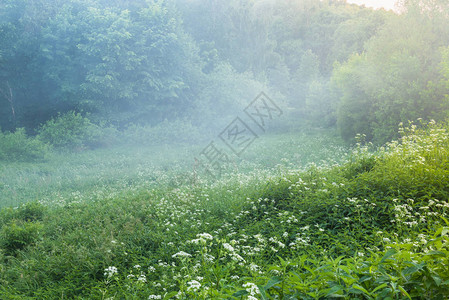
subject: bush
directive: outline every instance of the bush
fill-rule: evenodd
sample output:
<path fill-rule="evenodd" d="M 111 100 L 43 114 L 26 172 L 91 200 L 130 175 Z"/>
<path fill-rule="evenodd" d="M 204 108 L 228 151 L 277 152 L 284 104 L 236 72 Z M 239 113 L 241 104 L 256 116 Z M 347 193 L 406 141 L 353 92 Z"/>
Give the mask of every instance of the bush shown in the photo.
<path fill-rule="evenodd" d="M 12 220 L 11 222 L 3 226 L 0 233 L 1 240 L 0 241 L 0 246 L 5 250 L 6 254 L 14 254 L 18 250 L 20 250 L 33 243 L 37 239 L 41 225 L 40 223 L 28 222 L 24 222 L 20 220 Z"/>
<path fill-rule="evenodd" d="M 46 207 L 37 201 L 33 201 L 23 204 L 16 208 L 8 207 L 0 210 L 0 226 L 9 222 L 14 219 L 28 222 L 33 221 L 41 221 L 46 210 Z"/>
<path fill-rule="evenodd" d="M 81 150 L 87 148 L 96 148 L 107 145 L 109 141 L 115 139 L 115 129 L 111 128 L 103 128 L 94 124 L 86 117 L 84 117 L 79 113 L 72 111 L 47 121 L 39 130 L 39 139 L 54 146 L 54 147 L 67 150 Z"/>
<path fill-rule="evenodd" d="M 32 161 L 43 160 L 49 152 L 50 147 L 43 142 L 35 138 L 27 136 L 24 128 L 19 128 L 13 133 L 8 132 L 4 133 L 0 131 L 0 160 L 9 161 Z"/>
<path fill-rule="evenodd" d="M 401 139 L 388 144 L 388 149 L 370 173 L 364 174 L 361 178 L 371 189 L 382 190 L 391 195 L 398 197 L 411 198 L 417 200 L 421 198 L 426 201 L 433 198 L 440 199 L 447 199 L 449 196 L 449 187 L 446 179 L 449 174 L 449 129 L 448 125 L 441 125 L 431 122 L 420 129 L 413 124 L 405 128 L 401 127 L 399 132 Z"/>

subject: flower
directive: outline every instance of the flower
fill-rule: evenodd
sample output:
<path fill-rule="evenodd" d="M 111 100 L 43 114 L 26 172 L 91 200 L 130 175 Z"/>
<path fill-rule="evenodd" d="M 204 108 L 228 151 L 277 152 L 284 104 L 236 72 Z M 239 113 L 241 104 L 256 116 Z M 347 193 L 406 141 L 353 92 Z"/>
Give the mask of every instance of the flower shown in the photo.
<path fill-rule="evenodd" d="M 144 283 L 147 281 L 146 278 L 147 277 L 143 274 L 142 274 L 138 277 L 137 281 Z"/>
<path fill-rule="evenodd" d="M 200 234 L 195 235 L 200 238 L 211 240 L 213 239 L 213 236 L 207 233 L 204 233 Z"/>
<path fill-rule="evenodd" d="M 116 267 L 112 266 L 111 266 L 105 269 L 104 277 L 105 276 L 107 276 L 109 278 L 113 276 L 113 275 L 118 273 L 118 271 Z"/>
<path fill-rule="evenodd" d="M 243 257 L 242 258 L 239 254 L 235 253 L 232 253 L 231 256 L 232 260 L 237 261 L 245 261 Z"/>
<path fill-rule="evenodd" d="M 251 263 L 249 267 L 249 269 L 253 272 L 259 272 L 259 266 L 257 264 Z"/>
<path fill-rule="evenodd" d="M 174 258 L 179 257 L 189 257 L 192 255 L 183 251 L 181 251 L 171 256 Z"/>
<path fill-rule="evenodd" d="M 259 293 L 259 289 L 256 284 L 250 282 L 246 282 L 248 283 L 243 284 L 243 286 L 250 295 L 249 294 L 248 299 L 258 299 L 254 296 Z"/>
<path fill-rule="evenodd" d="M 198 291 L 201 286 L 201 283 L 195 280 L 191 280 L 193 281 L 187 282 L 187 285 L 189 285 L 187 289 L 187 291 Z"/>
<path fill-rule="evenodd" d="M 225 249 L 231 252 L 235 251 L 234 250 L 234 249 L 230 244 L 226 243 L 224 243 L 223 246 Z"/>

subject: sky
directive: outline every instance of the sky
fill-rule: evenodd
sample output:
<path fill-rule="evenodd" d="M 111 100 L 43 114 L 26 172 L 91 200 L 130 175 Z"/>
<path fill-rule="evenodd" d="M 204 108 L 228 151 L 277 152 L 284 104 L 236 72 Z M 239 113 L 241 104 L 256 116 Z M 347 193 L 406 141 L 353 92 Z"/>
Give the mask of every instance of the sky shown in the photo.
<path fill-rule="evenodd" d="M 384 8 L 388 10 L 390 9 L 394 9 L 394 5 L 396 1 L 397 0 L 347 0 L 348 3 L 353 3 L 361 5 L 363 4 L 367 7 L 380 8 Z"/>

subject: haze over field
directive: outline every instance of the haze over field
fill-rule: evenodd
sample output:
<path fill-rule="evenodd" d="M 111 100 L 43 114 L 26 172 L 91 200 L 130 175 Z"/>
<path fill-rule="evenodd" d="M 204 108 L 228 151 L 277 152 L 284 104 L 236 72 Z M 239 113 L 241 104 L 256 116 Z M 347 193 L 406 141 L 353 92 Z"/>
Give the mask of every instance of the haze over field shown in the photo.
<path fill-rule="evenodd" d="M 402 0 L 394 7 L 394 1 L 286 0 L 0 0 L 0 299 L 258 299 L 449 299 L 449 2 L 445 0 Z"/>

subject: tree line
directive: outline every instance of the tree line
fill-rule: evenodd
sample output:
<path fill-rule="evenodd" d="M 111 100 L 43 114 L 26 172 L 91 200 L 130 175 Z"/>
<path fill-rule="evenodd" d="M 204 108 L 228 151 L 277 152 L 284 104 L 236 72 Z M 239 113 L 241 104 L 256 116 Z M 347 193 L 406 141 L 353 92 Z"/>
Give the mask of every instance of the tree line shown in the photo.
<path fill-rule="evenodd" d="M 404 0 L 399 4 L 401 13 L 366 8 L 348 4 L 344 1 L 295 0 L 232 0 L 228 1 L 212 0 L 177 1 L 167 0 L 128 0 L 122 1 L 88 0 L 4 0 L 0 5 L 0 128 L 9 131 L 24 127 L 32 135 L 44 124 L 64 113 L 75 111 L 87 115 L 92 122 L 121 129 L 136 125 L 157 125 L 165 121 L 185 119 L 200 126 L 241 107 L 262 89 L 269 91 L 290 111 L 288 121 L 315 127 L 338 127 L 343 138 L 351 143 L 357 133 L 365 134 L 367 139 L 381 144 L 394 137 L 399 123 L 418 118 L 444 120 L 448 117 L 449 61 L 449 4 L 442 0 Z"/>

